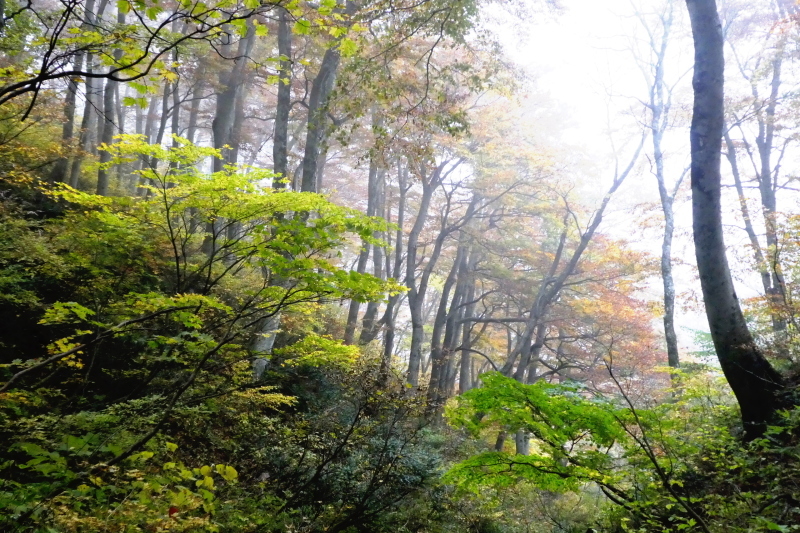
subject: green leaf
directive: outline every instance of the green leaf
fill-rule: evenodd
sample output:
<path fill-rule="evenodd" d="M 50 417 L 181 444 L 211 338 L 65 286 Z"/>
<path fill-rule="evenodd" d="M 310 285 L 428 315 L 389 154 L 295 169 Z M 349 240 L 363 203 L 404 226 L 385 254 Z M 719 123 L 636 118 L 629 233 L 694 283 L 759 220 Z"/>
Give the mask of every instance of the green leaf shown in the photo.
<path fill-rule="evenodd" d="M 355 41 L 349 38 L 343 38 L 339 44 L 339 49 L 343 57 L 351 57 L 356 54 L 358 50 L 358 46 Z"/>
<path fill-rule="evenodd" d="M 295 24 L 293 28 L 293 33 L 300 35 L 306 35 L 310 34 L 311 30 L 311 25 L 310 21 L 303 19 L 299 19 Z"/>

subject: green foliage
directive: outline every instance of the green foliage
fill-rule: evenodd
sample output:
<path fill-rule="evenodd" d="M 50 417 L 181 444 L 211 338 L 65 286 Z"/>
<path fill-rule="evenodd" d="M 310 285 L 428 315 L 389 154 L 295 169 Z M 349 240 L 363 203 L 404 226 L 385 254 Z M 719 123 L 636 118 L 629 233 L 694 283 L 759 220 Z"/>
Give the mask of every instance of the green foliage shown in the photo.
<path fill-rule="evenodd" d="M 765 437 L 745 445 L 731 434 L 739 420 L 735 402 L 718 370 L 697 367 L 692 373 L 674 371 L 672 400 L 647 409 L 637 407 L 624 396 L 613 401 L 600 401 L 575 387 L 545 384 L 524 385 L 495 373 L 484 376 L 485 386 L 466 394 L 447 410 L 450 422 L 478 436 L 491 436 L 491 429 L 509 431 L 524 430 L 531 436 L 531 453 L 523 456 L 504 452 L 481 452 L 453 467 L 446 477 L 463 489 L 476 494 L 495 494 L 498 500 L 522 492 L 533 492 L 555 504 L 559 499 L 552 494 L 570 491 L 578 495 L 603 494 L 614 506 L 602 506 L 575 528 L 590 526 L 610 531 L 665 532 L 690 531 L 796 531 L 798 520 L 797 466 L 799 410 L 783 412 L 781 423 L 770 427 Z"/>
<path fill-rule="evenodd" d="M 530 482 L 545 490 L 556 492 L 575 490 L 584 482 L 598 480 L 603 482 L 612 461 L 607 452 L 612 445 L 624 437 L 624 432 L 617 422 L 617 412 L 608 404 L 588 399 L 577 388 L 553 385 L 541 381 L 533 385 L 526 385 L 495 372 L 482 375 L 484 386 L 470 391 L 456 399 L 456 404 L 446 411 L 452 424 L 467 428 L 477 436 L 485 427 L 498 426 L 512 432 L 523 429 L 535 438 L 531 455 L 516 455 L 503 452 L 487 452 L 462 462 L 449 473 L 450 478 L 465 487 L 476 490 L 487 481 L 496 486 L 510 486 L 521 481 Z"/>
<path fill-rule="evenodd" d="M 250 531 L 256 524 L 216 492 L 237 493 L 236 476 L 247 464 L 246 451 L 229 439 L 237 432 L 261 444 L 270 437 L 262 422 L 296 405 L 296 399 L 275 385 L 254 381 L 249 363 L 258 355 L 249 349 L 263 319 L 279 313 L 288 314 L 322 300 L 350 298 L 370 301 L 402 288 L 396 283 L 345 271 L 338 265 L 337 253 L 351 237 L 373 241 L 374 233 L 387 230 L 386 223 L 331 204 L 320 195 L 273 191 L 264 181 L 271 173 L 232 167 L 207 176 L 196 169 L 205 157 L 220 157 L 217 151 L 193 146 L 181 138 L 173 149 L 147 145 L 131 135 L 104 149 L 112 153 L 111 167 L 144 156 L 161 162 L 139 172 L 147 194 L 139 198 L 93 196 L 62 185 L 41 188 L 39 194 L 61 206 L 63 213 L 47 220 L 21 217 L 15 196 L 3 203 L 0 249 L 0 281 L 5 289 L 1 307 L 21 336 L 3 335 L 0 395 L 0 478 L 1 527 L 19 522 L 25 530 L 93 531 L 102 523 L 114 531 L 162 529 L 214 531 L 234 526 Z M 323 334 L 311 334 L 277 350 L 274 359 L 297 371 L 351 372 L 359 360 L 359 351 Z M 207 438 L 198 430 L 215 435 L 203 453 L 196 445 Z M 264 517 L 276 510 L 268 505 L 253 515 Z M 242 506 L 255 505 L 250 492 Z M 247 425 L 261 432 L 248 434 Z"/>
<path fill-rule="evenodd" d="M 66 436 L 54 452 L 32 443 L 23 443 L 18 446 L 30 459 L 19 463 L 18 468 L 29 471 L 41 480 L 37 483 L 7 483 L 0 492 L 0 507 L 8 511 L 12 520 L 31 514 L 40 519 L 47 518 L 58 531 L 80 531 L 91 530 L 136 531 L 144 529 L 186 531 L 201 529 L 205 531 L 220 531 L 214 517 L 218 505 L 217 492 L 220 485 L 236 484 L 238 473 L 234 467 L 221 464 L 191 468 L 175 458 L 177 444 L 166 442 L 164 447 L 131 455 L 123 464 L 92 474 L 70 470 L 78 457 L 85 465 L 99 442 L 98 435 L 88 434 L 82 437 Z M 52 487 L 63 482 L 75 487 L 49 498 Z M 105 446 L 99 450 L 105 455 L 114 452 L 113 447 Z"/>

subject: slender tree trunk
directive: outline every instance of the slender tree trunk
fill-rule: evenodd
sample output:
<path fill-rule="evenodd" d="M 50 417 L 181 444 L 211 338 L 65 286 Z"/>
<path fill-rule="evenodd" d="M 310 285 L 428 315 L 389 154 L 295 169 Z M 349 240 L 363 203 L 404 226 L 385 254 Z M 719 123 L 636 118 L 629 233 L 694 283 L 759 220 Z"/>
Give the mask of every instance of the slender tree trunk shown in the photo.
<path fill-rule="evenodd" d="M 663 288 L 664 315 L 663 320 L 668 359 L 668 364 L 672 369 L 680 366 L 677 337 L 675 329 L 675 286 L 673 277 L 671 255 L 674 230 L 674 212 L 673 207 L 674 197 L 670 195 L 666 188 L 662 146 L 663 131 L 661 127 L 663 119 L 658 111 L 653 113 L 653 126 L 652 137 L 658 187 L 665 224 L 661 250 L 661 259 L 660 263 Z"/>
<path fill-rule="evenodd" d="M 114 97 L 114 101 L 115 113 L 117 124 L 118 129 L 120 133 L 126 133 L 126 115 L 124 106 L 122 104 L 120 85 L 119 83 L 115 86 Z"/>
<path fill-rule="evenodd" d="M 191 143 L 196 143 L 197 129 L 199 112 L 204 90 L 206 85 L 203 78 L 204 74 L 204 69 L 199 69 L 197 74 L 199 78 L 195 80 L 191 95 L 191 103 L 189 113 L 186 137 Z"/>
<path fill-rule="evenodd" d="M 322 143 L 324 139 L 327 120 L 326 112 L 329 97 L 333 89 L 341 57 L 338 47 L 331 47 L 326 50 L 321 63 L 320 70 L 314 79 L 309 97 L 307 130 L 305 150 L 302 166 L 302 172 L 301 191 L 306 192 L 319 192 L 318 173 L 319 159 Z"/>
<path fill-rule="evenodd" d="M 302 167 L 301 192 L 320 192 L 319 171 L 320 166 L 319 161 L 321 149 L 326 133 L 327 118 L 326 114 L 330 96 L 333 90 L 341 60 L 341 54 L 338 46 L 334 44 L 326 50 L 321 62 L 320 69 L 313 81 L 309 96 L 307 129 L 306 142 Z M 352 15 L 357 7 L 355 2 L 347 0 L 345 10 L 347 15 Z"/>
<path fill-rule="evenodd" d="M 368 191 L 367 216 L 373 217 L 377 215 L 378 209 L 380 191 L 379 184 L 379 170 L 376 158 L 372 156 L 368 174 Z M 344 340 L 345 344 L 353 344 L 355 340 L 355 334 L 360 308 L 360 303 L 354 299 L 350 301 L 344 335 Z M 366 270 L 371 248 L 376 248 L 364 240 L 357 262 L 356 272 L 363 274 Z"/>
<path fill-rule="evenodd" d="M 749 239 L 755 262 L 759 271 L 763 289 L 766 296 L 770 295 L 772 291 L 772 279 L 769 266 L 764 256 L 762 248 L 755 229 L 753 225 L 743 186 L 737 159 L 737 152 L 736 147 L 729 133 L 726 130 L 724 137 L 726 148 L 726 157 L 730 165 L 732 174 L 746 233 Z M 777 318 L 773 314 L 773 330 Z"/>
<path fill-rule="evenodd" d="M 423 355 L 422 348 L 424 337 L 424 326 L 426 322 L 422 311 L 431 274 L 439 258 L 445 239 L 449 233 L 448 226 L 448 217 L 450 213 L 450 202 L 443 210 L 441 226 L 426 264 L 418 280 L 416 271 L 418 240 L 427 219 L 429 209 L 433 194 L 443 181 L 445 177 L 459 167 L 463 159 L 455 161 L 442 161 L 428 177 L 425 166 L 421 164 L 420 173 L 423 191 L 418 214 L 407 241 L 406 278 L 406 285 L 409 289 L 407 294 L 412 326 L 411 346 L 409 354 L 408 383 L 415 387 L 419 384 L 420 370 Z M 444 172 L 448 164 L 451 168 Z"/>
<path fill-rule="evenodd" d="M 765 227 L 768 266 L 770 273 L 770 285 L 765 295 L 770 302 L 773 326 L 773 330 L 777 332 L 785 330 L 786 322 L 780 310 L 785 292 L 785 285 L 778 255 L 779 245 L 777 234 L 777 222 L 776 218 L 777 206 L 776 192 L 777 170 L 773 171 L 771 159 L 774 145 L 775 119 L 781 82 L 782 64 L 786 38 L 781 36 L 781 43 L 772 62 L 772 77 L 770 94 L 763 112 L 759 109 L 756 115 L 759 126 L 759 134 L 756 139 L 760 162 L 760 169 L 758 173 L 758 182 Z M 752 91 L 757 94 L 755 84 Z"/>
<path fill-rule="evenodd" d="M 668 365 L 673 368 L 679 368 L 679 358 L 677 336 L 675 330 L 675 289 L 672 271 L 671 253 L 674 230 L 674 195 L 667 190 L 662 143 L 664 134 L 669 124 L 669 104 L 671 97 L 665 78 L 665 63 L 670 42 L 674 16 L 674 7 L 671 1 L 666 8 L 667 12 L 660 18 L 662 22 L 660 40 L 651 37 L 650 46 L 655 58 L 652 83 L 650 88 L 649 107 L 651 114 L 650 125 L 655 173 L 662 210 L 665 222 L 661 253 L 661 273 L 662 277 L 664 313 L 663 320 L 668 359 Z"/>
<path fill-rule="evenodd" d="M 64 106 L 64 123 L 62 127 L 62 145 L 65 150 L 72 151 L 73 145 L 76 105 L 78 85 L 78 80 L 77 75 L 69 78 Z M 51 180 L 59 182 L 65 181 L 70 182 L 69 169 L 70 154 L 60 157 L 55 166 L 51 174 Z M 73 63 L 73 69 L 79 71 L 83 68 L 84 53 L 79 51 L 75 56 Z"/>
<path fill-rule="evenodd" d="M 106 82 L 103 94 L 103 115 L 101 139 L 101 144 L 110 145 L 113 141 L 113 135 L 119 131 L 119 129 L 114 120 L 117 115 L 114 101 L 114 97 L 118 87 L 118 82 L 109 78 Z M 97 187 L 96 194 L 104 196 L 108 195 L 110 170 L 101 166 L 106 164 L 111 160 L 111 153 L 105 150 L 100 153 L 100 161 L 101 165 L 98 171 Z M 125 13 L 118 9 L 117 20 L 117 25 L 124 25 L 125 21 Z M 121 60 L 123 52 L 119 48 L 112 53 L 116 64 Z"/>
<path fill-rule="evenodd" d="M 398 190 L 399 194 L 398 205 L 398 216 L 394 250 L 394 263 L 391 271 L 387 261 L 387 272 L 392 272 L 391 276 L 397 280 L 401 277 L 404 249 L 403 242 L 406 202 L 406 196 L 409 189 L 407 184 L 408 174 L 407 168 L 401 168 L 398 162 Z M 400 295 L 391 295 L 387 303 L 386 310 L 380 322 L 385 326 L 383 357 L 381 365 L 384 373 L 388 371 L 393 355 L 396 323 L 395 318 L 395 311 L 400 301 Z M 389 212 L 387 208 L 387 220 L 389 220 Z M 361 331 L 367 330 L 366 324 Z"/>
<path fill-rule="evenodd" d="M 351 300 L 349 304 L 343 340 L 344 343 L 350 345 L 354 343 L 355 339 L 355 333 L 359 314 L 360 304 L 357 300 Z M 367 262 L 369 258 L 369 251 L 370 245 L 364 241 L 359 254 L 356 267 L 356 273 L 363 274 L 366 270 Z"/>
<path fill-rule="evenodd" d="M 746 436 L 752 438 L 761 435 L 781 404 L 777 396 L 783 387 L 782 379 L 757 348 L 744 319 L 734 287 L 726 257 L 721 216 L 721 188 L 720 159 L 724 120 L 724 98 L 723 91 L 724 73 L 723 36 L 715 0 L 687 0 L 695 47 L 695 63 L 693 79 L 694 101 L 691 129 L 691 172 L 694 240 L 699 273 L 710 330 L 721 367 L 740 405 Z"/>
<path fill-rule="evenodd" d="M 471 351 L 472 347 L 472 331 L 470 319 L 474 317 L 475 311 L 475 282 L 474 279 L 469 282 L 468 290 L 466 296 L 466 304 L 464 312 L 464 320 L 461 343 L 461 356 L 459 380 L 459 393 L 463 394 L 472 388 L 472 355 Z M 477 253 L 473 250 L 471 256 L 473 259 L 473 270 Z"/>
<path fill-rule="evenodd" d="M 84 81 L 84 103 L 79 140 L 78 152 L 74 158 L 69 177 L 69 185 L 73 187 L 77 188 L 79 183 L 83 159 L 85 154 L 89 149 L 91 143 L 92 127 L 92 118 L 94 115 L 94 87 L 96 82 L 92 77 L 87 77 Z M 85 8 L 86 16 L 85 27 L 90 27 L 95 22 L 94 13 L 94 0 L 87 0 Z M 92 54 L 86 54 L 85 58 L 86 62 L 86 70 L 88 74 L 94 71 L 94 62 Z"/>
<path fill-rule="evenodd" d="M 375 301 L 371 301 L 367 303 L 367 307 L 362 320 L 362 327 L 361 334 L 359 338 L 359 344 L 363 345 L 368 343 L 375 339 L 379 332 L 381 324 L 376 321 L 379 308 L 379 302 Z M 386 185 L 385 181 L 386 173 L 385 169 L 379 169 L 377 176 L 377 192 L 375 216 L 382 216 L 386 217 L 385 194 Z M 373 261 L 373 275 L 379 279 L 385 279 L 383 249 L 379 246 L 371 245 Z M 373 236 L 377 239 L 381 239 L 382 235 L 377 231 Z"/>
<path fill-rule="evenodd" d="M 422 307 L 425 295 L 424 287 L 419 287 L 416 275 L 416 259 L 419 236 L 424 226 L 427 216 L 434 187 L 428 184 L 423 183 L 423 192 L 417 217 L 407 240 L 406 277 L 406 285 L 409 289 L 407 294 L 411 321 L 411 344 L 409 354 L 409 364 L 407 376 L 408 383 L 415 387 L 419 384 L 420 367 L 422 354 L 422 347 L 424 336 L 424 323 L 422 313 Z"/>
<path fill-rule="evenodd" d="M 466 252 L 465 247 L 459 246 L 456 257 L 443 286 L 438 307 L 434 320 L 430 346 L 431 374 L 427 394 L 428 405 L 431 411 L 437 411 L 440 398 L 440 391 L 446 378 L 446 363 L 447 357 L 446 344 L 443 340 L 449 313 L 454 311 L 454 306 L 458 306 L 461 295 L 456 291 L 451 302 L 450 295 L 451 291 L 457 282 L 459 271 L 463 269 L 464 256 Z"/>
<path fill-rule="evenodd" d="M 280 178 L 273 181 L 273 188 L 282 189 L 287 187 L 286 179 L 288 175 L 288 140 L 289 118 L 291 107 L 292 60 L 292 34 L 289 22 L 289 15 L 286 9 L 278 6 L 279 19 L 278 30 L 278 51 L 280 59 L 279 66 L 280 70 L 277 91 L 276 116 L 274 124 L 273 145 L 273 171 Z"/>
<path fill-rule="evenodd" d="M 180 135 L 181 104 L 180 89 L 180 79 L 174 85 L 172 93 L 171 118 L 170 129 L 171 136 L 173 136 L 172 147 L 176 147 L 179 146 L 178 142 L 173 137 Z M 175 57 L 175 61 L 177 62 L 177 57 Z"/>

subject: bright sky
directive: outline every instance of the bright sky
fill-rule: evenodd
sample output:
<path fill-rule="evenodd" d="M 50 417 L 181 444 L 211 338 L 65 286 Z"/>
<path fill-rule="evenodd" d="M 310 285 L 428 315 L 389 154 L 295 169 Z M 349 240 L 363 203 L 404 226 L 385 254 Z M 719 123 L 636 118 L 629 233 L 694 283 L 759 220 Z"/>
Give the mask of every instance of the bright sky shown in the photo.
<path fill-rule="evenodd" d="M 618 145 L 640 132 L 628 109 L 641 107 L 634 97 L 645 98 L 647 86 L 630 50 L 635 44 L 633 35 L 641 31 L 640 23 L 634 16 L 633 0 L 561 0 L 564 9 L 560 14 L 537 15 L 532 23 L 513 23 L 516 32 L 504 32 L 502 38 L 507 54 L 528 72 L 537 91 L 546 93 L 563 114 L 561 141 L 579 147 L 598 162 L 598 171 L 608 180 L 614 175 L 609 134 L 609 126 Z M 613 207 L 601 230 L 608 234 L 638 240 L 637 245 L 659 256 L 661 232 L 659 227 L 638 231 L 631 228 L 632 206 L 643 201 L 658 202 L 655 181 L 644 162 L 642 172 L 630 177 L 614 202 Z M 693 262 L 690 210 L 688 202 L 676 207 L 676 240 L 673 256 Z M 692 348 L 691 336 L 682 327 L 706 329 L 704 314 L 679 310 L 676 317 L 681 343 L 685 348 Z M 688 130 L 675 131 L 673 156 L 667 168 L 673 176 L 681 172 L 686 163 L 683 144 L 688 142 Z M 673 57 L 673 75 L 677 78 L 691 66 L 691 50 L 678 46 Z M 699 291 L 689 266 L 675 266 L 677 289 Z M 655 282 L 648 296 L 657 301 L 661 298 L 660 280 Z M 677 2 L 677 9 L 683 9 L 683 2 Z M 645 152 L 652 147 L 648 138 Z M 636 2 L 646 6 L 653 1 Z M 625 160 L 631 148 L 620 157 Z M 690 79 L 685 77 L 687 91 Z"/>

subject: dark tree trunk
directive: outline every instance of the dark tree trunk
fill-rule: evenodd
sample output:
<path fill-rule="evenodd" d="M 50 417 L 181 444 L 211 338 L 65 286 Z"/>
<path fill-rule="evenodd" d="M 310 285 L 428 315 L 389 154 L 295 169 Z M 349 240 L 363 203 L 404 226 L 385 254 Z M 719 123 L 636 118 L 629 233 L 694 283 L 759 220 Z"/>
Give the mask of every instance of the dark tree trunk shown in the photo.
<path fill-rule="evenodd" d="M 319 176 L 320 164 L 319 160 L 322 145 L 326 135 L 327 114 L 328 102 L 334 87 L 341 59 L 341 53 L 336 43 L 332 43 L 324 54 L 318 75 L 314 78 L 309 96 L 307 129 L 306 142 L 302 167 L 301 192 L 320 192 Z M 347 0 L 345 10 L 346 15 L 353 15 L 358 5 L 351 0 Z"/>
<path fill-rule="evenodd" d="M 84 88 L 85 98 L 80 131 L 78 148 L 78 152 L 73 161 L 72 167 L 70 168 L 69 185 L 73 187 L 77 187 L 80 179 L 83 159 L 85 154 L 90 148 L 92 136 L 92 119 L 95 114 L 95 105 L 94 88 L 96 81 L 92 78 L 86 78 L 84 82 Z M 86 68 L 87 72 L 93 72 L 93 58 L 92 54 L 87 54 L 86 59 Z M 91 11 L 87 2 L 87 12 Z"/>
<path fill-rule="evenodd" d="M 198 79 L 195 80 L 191 96 L 191 103 L 189 113 L 186 137 L 191 143 L 195 143 L 196 141 L 198 119 L 201 102 L 203 98 L 203 92 L 205 88 L 205 83 L 203 79 L 204 71 L 201 67 L 197 72 Z"/>
<path fill-rule="evenodd" d="M 106 83 L 103 93 L 103 116 L 100 142 L 109 145 L 111 144 L 115 133 L 114 106 L 114 91 L 116 82 L 109 79 Z M 110 172 L 107 168 L 101 167 L 98 170 L 96 194 L 104 196 L 108 195 L 109 181 Z M 104 150 L 100 152 L 100 163 L 104 164 L 109 162 L 111 158 L 110 152 Z"/>
<path fill-rule="evenodd" d="M 343 340 L 344 343 L 349 345 L 354 343 L 355 339 L 355 335 L 360 307 L 360 303 L 356 300 L 351 300 L 349 304 Z M 369 256 L 370 245 L 364 241 L 359 254 L 356 267 L 356 272 L 362 274 L 365 272 Z"/>
<path fill-rule="evenodd" d="M 318 171 L 321 146 L 324 139 L 327 120 L 326 112 L 329 97 L 332 92 L 340 62 L 341 56 L 339 49 L 335 46 L 327 49 L 322 60 L 319 73 L 314 79 L 309 97 L 306 143 L 302 167 L 301 192 L 319 192 Z"/>
<path fill-rule="evenodd" d="M 723 82 L 724 76 L 723 37 L 715 0 L 687 0 L 695 47 L 695 62 L 693 79 L 694 101 L 691 129 L 691 173 L 694 240 L 699 273 L 710 330 L 721 367 L 740 405 L 746 436 L 752 438 L 761 435 L 780 404 L 777 395 L 783 387 L 781 377 L 759 351 L 746 325 L 734 287 L 726 257 L 721 216 L 721 185 L 720 162 L 724 120 Z"/>
<path fill-rule="evenodd" d="M 420 368 L 424 335 L 424 322 L 422 314 L 422 308 L 426 287 L 418 285 L 416 271 L 417 267 L 416 262 L 418 240 L 427 219 L 431 199 L 436 185 L 425 181 L 423 176 L 423 191 L 419 209 L 414 225 L 409 234 L 407 241 L 406 274 L 405 284 L 408 288 L 408 299 L 411 322 L 411 343 L 409 355 L 409 364 L 407 376 L 408 383 L 416 387 L 419 383 Z"/>
<path fill-rule="evenodd" d="M 113 141 L 113 137 L 119 130 L 115 119 L 117 116 L 114 99 L 118 86 L 118 82 L 109 78 L 106 82 L 103 94 L 103 117 L 100 143 L 110 145 Z M 107 163 L 111 160 L 111 153 L 105 150 L 100 152 L 100 159 L 101 167 L 98 171 L 96 194 L 104 196 L 108 195 L 110 170 L 101 166 Z M 126 16 L 120 9 L 117 15 L 117 24 L 124 25 Z M 123 52 L 118 49 L 114 51 L 113 56 L 116 63 L 120 62 Z"/>
<path fill-rule="evenodd" d="M 172 96 L 172 98 L 170 132 L 173 139 L 171 146 L 174 147 L 178 147 L 179 143 L 175 139 L 175 137 L 180 135 L 181 102 L 179 79 L 174 85 Z M 177 63 L 177 57 L 175 59 Z"/>
<path fill-rule="evenodd" d="M 274 124 L 273 147 L 273 171 L 280 178 L 274 180 L 273 187 L 277 189 L 286 188 L 287 184 L 285 180 L 288 175 L 288 133 L 291 104 L 292 58 L 292 35 L 288 12 L 283 7 L 279 7 L 278 44 L 278 51 L 280 58 L 279 66 L 280 70 L 277 92 L 276 117 Z"/>
<path fill-rule="evenodd" d="M 255 28 L 249 23 L 247 34 L 239 41 L 232 67 L 228 72 L 220 74 L 221 92 L 217 94 L 215 114 L 212 124 L 213 146 L 223 152 L 224 160 L 214 158 L 214 172 L 223 171 L 224 165 L 235 162 L 238 149 L 236 131 L 240 126 L 236 124 L 238 101 L 244 98 L 245 82 L 245 69 L 255 41 Z M 223 148 L 228 145 L 230 149 Z"/>
<path fill-rule="evenodd" d="M 469 283 L 466 296 L 466 304 L 464 312 L 464 320 L 461 343 L 461 355 L 459 381 L 459 393 L 463 394 L 472 388 L 472 331 L 470 319 L 474 317 L 476 304 L 475 299 L 475 281 L 473 278 Z M 477 262 L 475 259 L 478 255 L 474 249 L 471 255 L 473 270 Z"/>
<path fill-rule="evenodd" d="M 373 301 L 368 302 L 366 310 L 362 320 L 362 327 L 361 334 L 359 338 L 359 344 L 363 345 L 367 344 L 376 338 L 380 330 L 380 327 L 383 322 L 377 320 L 379 308 L 379 302 Z M 386 205 L 386 169 L 379 169 L 377 176 L 376 190 L 376 203 L 375 216 L 381 216 L 389 220 L 389 216 Z M 384 256 L 382 247 L 372 245 L 373 271 L 373 275 L 380 279 L 385 279 L 390 273 L 388 266 L 384 267 Z M 386 240 L 387 236 L 381 234 L 376 232 L 373 237 Z M 389 261 L 388 253 L 385 261 Z M 402 223 L 402 218 L 400 218 L 398 223 Z M 399 273 L 393 276 L 398 277 Z"/>
<path fill-rule="evenodd" d="M 407 193 L 409 189 L 407 182 L 407 168 L 400 168 L 398 163 L 398 187 L 399 191 L 397 228 L 395 237 L 394 256 L 394 263 L 390 271 L 389 266 L 389 257 L 387 253 L 387 274 L 391 271 L 391 276 L 396 279 L 400 279 L 402 270 L 404 249 L 403 242 L 406 202 Z M 388 300 L 385 312 L 380 321 L 385 327 L 383 354 L 381 365 L 384 373 L 388 371 L 393 353 L 395 334 L 395 311 L 400 301 L 400 295 L 391 295 Z M 390 220 L 390 212 L 387 208 L 387 220 Z M 366 323 L 362 329 L 362 333 L 368 329 Z M 378 329 L 373 326 L 372 330 Z"/>
<path fill-rule="evenodd" d="M 243 117 L 242 113 L 237 112 L 245 95 L 246 84 L 245 79 L 246 75 L 245 70 L 256 38 L 255 29 L 252 22 L 248 21 L 248 29 L 246 35 L 239 40 L 231 69 L 227 72 L 220 73 L 219 80 L 223 90 L 217 94 L 215 114 L 212 124 L 213 147 L 221 151 L 223 159 L 213 158 L 213 172 L 222 172 L 226 165 L 235 164 L 238 153 L 238 143 L 237 132 L 241 129 L 241 124 L 237 124 Z M 210 256 L 217 253 L 217 236 L 224 237 L 220 229 L 225 226 L 225 221 L 218 219 L 207 226 L 207 236 L 202 246 L 202 251 Z"/>
<path fill-rule="evenodd" d="M 171 114 L 171 100 L 172 96 L 178 89 L 178 81 L 171 83 L 167 83 L 161 96 L 161 111 L 159 119 L 159 124 L 155 139 L 152 142 L 157 145 L 162 144 L 167 125 Z M 159 159 L 154 156 L 144 163 L 150 168 L 156 170 L 159 164 Z"/>
<path fill-rule="evenodd" d="M 74 137 L 75 116 L 78 85 L 78 80 L 77 75 L 69 78 L 66 96 L 64 106 L 64 123 L 62 129 L 62 145 L 65 150 L 71 151 Z M 69 176 L 69 165 L 70 155 L 63 155 L 56 163 L 51 174 L 51 180 L 59 182 L 70 181 Z M 73 62 L 73 69 L 79 71 L 83 68 L 83 60 L 84 56 L 83 52 L 77 52 Z"/>
<path fill-rule="evenodd" d="M 428 407 L 433 411 L 438 410 L 442 388 L 446 379 L 446 366 L 448 357 L 447 344 L 443 339 L 449 314 L 454 312 L 460 302 L 462 295 L 456 290 L 451 301 L 450 294 L 458 279 L 460 271 L 464 269 L 465 255 L 467 251 L 465 247 L 459 246 L 456 257 L 443 286 L 438 307 L 434 320 L 430 346 L 431 372 L 430 380 L 427 392 Z"/>

